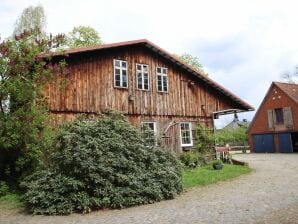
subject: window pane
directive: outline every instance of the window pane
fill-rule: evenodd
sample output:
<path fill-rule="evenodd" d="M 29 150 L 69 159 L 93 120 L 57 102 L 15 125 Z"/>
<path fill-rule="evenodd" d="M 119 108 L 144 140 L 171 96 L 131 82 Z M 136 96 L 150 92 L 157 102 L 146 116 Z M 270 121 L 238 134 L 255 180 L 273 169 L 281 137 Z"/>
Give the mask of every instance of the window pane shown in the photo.
<path fill-rule="evenodd" d="M 126 76 L 127 73 L 126 70 L 122 69 L 122 75 Z"/>
<path fill-rule="evenodd" d="M 127 82 L 127 76 L 126 75 L 122 75 L 122 80 L 123 82 Z"/>
<path fill-rule="evenodd" d="M 120 75 L 115 75 L 115 79 L 116 81 L 120 81 Z"/>
<path fill-rule="evenodd" d="M 120 69 L 115 69 L 115 73 L 116 75 L 120 75 Z"/>
<path fill-rule="evenodd" d="M 163 85 L 164 91 L 167 91 L 167 78 L 165 77 L 163 77 Z"/>
<path fill-rule="evenodd" d="M 284 122 L 283 109 L 281 108 L 277 108 L 279 109 L 275 109 L 275 111 L 276 123 L 283 124 Z"/>
<path fill-rule="evenodd" d="M 142 69 L 141 65 L 137 65 L 137 70 L 141 70 Z"/>
<path fill-rule="evenodd" d="M 146 72 L 148 71 L 148 65 L 144 65 L 143 67 L 143 71 Z"/>
<path fill-rule="evenodd" d="M 167 69 L 165 68 L 163 68 L 163 74 L 167 74 Z"/>
<path fill-rule="evenodd" d="M 119 60 L 115 60 L 115 65 L 116 67 L 120 67 L 120 61 Z"/>
<path fill-rule="evenodd" d="M 125 81 L 122 82 L 122 87 L 127 87 L 127 82 Z"/>
<path fill-rule="evenodd" d="M 157 69 L 157 73 L 161 73 L 161 68 L 159 66 Z"/>
<path fill-rule="evenodd" d="M 149 128 L 154 131 L 154 123 L 148 123 Z"/>
<path fill-rule="evenodd" d="M 122 62 L 122 67 L 125 68 L 126 68 L 126 62 Z"/>
<path fill-rule="evenodd" d="M 115 86 L 120 86 L 120 80 L 116 80 L 115 82 Z"/>

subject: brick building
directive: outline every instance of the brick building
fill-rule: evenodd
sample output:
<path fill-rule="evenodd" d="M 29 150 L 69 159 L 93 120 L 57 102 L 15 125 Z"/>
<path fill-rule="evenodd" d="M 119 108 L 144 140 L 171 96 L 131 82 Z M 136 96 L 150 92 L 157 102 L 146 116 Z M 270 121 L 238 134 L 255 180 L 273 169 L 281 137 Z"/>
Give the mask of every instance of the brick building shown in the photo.
<path fill-rule="evenodd" d="M 294 152 L 298 152 L 298 85 L 296 84 L 273 82 L 270 87 L 257 112 L 248 130 L 249 138 L 249 142 L 252 152 L 257 152 L 262 153 L 267 152 L 271 153 L 278 152 L 285 153 Z"/>

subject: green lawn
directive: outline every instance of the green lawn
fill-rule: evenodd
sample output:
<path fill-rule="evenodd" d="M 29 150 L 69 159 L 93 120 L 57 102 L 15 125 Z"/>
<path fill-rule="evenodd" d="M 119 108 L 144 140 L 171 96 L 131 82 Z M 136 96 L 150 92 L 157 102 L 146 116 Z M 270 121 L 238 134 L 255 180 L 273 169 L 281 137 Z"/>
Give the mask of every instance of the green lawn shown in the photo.
<path fill-rule="evenodd" d="M 222 170 L 214 170 L 211 165 L 203 167 L 199 167 L 194 169 L 185 169 L 183 172 L 183 184 L 184 188 L 188 188 L 199 185 L 206 185 L 214 183 L 236 177 L 242 174 L 248 173 L 252 170 L 247 166 L 232 165 L 228 164 L 224 164 L 224 166 Z"/>
<path fill-rule="evenodd" d="M 7 196 L 0 197 L 0 211 L 5 210 L 12 210 L 21 209 L 25 206 L 23 204 L 20 200 L 20 196 L 19 195 L 10 193 L 11 194 L 5 195 Z"/>

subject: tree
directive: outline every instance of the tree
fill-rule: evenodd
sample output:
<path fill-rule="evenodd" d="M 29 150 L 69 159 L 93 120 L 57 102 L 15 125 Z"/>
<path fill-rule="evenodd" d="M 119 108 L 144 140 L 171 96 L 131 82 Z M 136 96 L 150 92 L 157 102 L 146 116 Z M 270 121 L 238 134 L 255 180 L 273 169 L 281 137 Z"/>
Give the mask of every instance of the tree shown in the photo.
<path fill-rule="evenodd" d="M 74 27 L 72 31 L 68 34 L 68 41 L 67 45 L 71 48 L 75 48 L 84 47 L 101 44 L 102 42 L 98 32 L 93 28 L 89 26 L 77 26 L 79 27 Z"/>
<path fill-rule="evenodd" d="M 191 66 L 200 72 L 204 72 L 202 73 L 206 74 L 203 69 L 203 65 L 200 63 L 198 58 L 187 53 L 184 53 L 180 55 L 174 55 L 181 59 L 189 65 Z"/>
<path fill-rule="evenodd" d="M 35 6 L 37 7 L 32 6 L 25 8 L 20 16 L 15 23 L 15 27 L 13 32 L 13 36 L 18 35 L 22 33 L 26 30 L 28 31 L 33 30 L 37 30 L 37 28 L 40 32 L 34 34 L 38 34 L 44 36 L 45 36 L 46 21 L 46 17 L 43 6 L 41 5 Z"/>
<path fill-rule="evenodd" d="M 48 63 L 40 57 L 40 52 L 48 52 L 52 47 L 57 48 L 63 42 L 64 36 L 60 35 L 41 38 L 35 38 L 40 35 L 40 29 L 25 31 L 14 37 L 16 38 L 0 42 L 0 176 L 1 180 L 18 180 L 18 178 L 32 172 L 41 163 L 41 153 L 47 148 L 48 126 L 46 125 L 47 113 L 43 93 L 43 88 L 45 83 L 50 80 L 55 72 L 64 72 L 65 63 L 61 62 L 57 64 L 52 63 Z"/>
<path fill-rule="evenodd" d="M 230 144 L 235 143 L 247 142 L 248 141 L 247 132 L 246 134 L 248 126 L 243 125 L 235 129 L 231 128 L 219 130 L 216 131 L 215 135 L 216 143 L 220 145 L 224 145 L 228 143 Z"/>
<path fill-rule="evenodd" d="M 298 82 L 298 66 L 296 66 L 294 71 L 290 72 L 285 72 L 285 73 L 281 75 L 281 77 L 285 82 L 294 84 Z"/>

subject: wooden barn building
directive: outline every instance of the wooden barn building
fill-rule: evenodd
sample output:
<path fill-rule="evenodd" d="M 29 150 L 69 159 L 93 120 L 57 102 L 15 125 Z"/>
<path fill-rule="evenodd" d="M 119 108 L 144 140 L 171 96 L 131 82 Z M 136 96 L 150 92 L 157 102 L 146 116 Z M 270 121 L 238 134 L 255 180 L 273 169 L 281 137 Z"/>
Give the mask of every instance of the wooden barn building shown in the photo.
<path fill-rule="evenodd" d="M 107 44 L 77 49 L 71 49 L 57 53 L 53 53 L 53 60 L 65 59 L 68 65 L 69 72 L 64 88 L 57 87 L 62 78 L 56 75 L 52 83 L 46 87 L 46 96 L 48 100 L 49 109 L 55 122 L 59 123 L 72 120 L 78 115 L 83 113 L 91 115 L 114 110 L 120 111 L 126 115 L 131 123 L 137 127 L 148 125 L 157 135 L 162 136 L 164 144 L 178 152 L 193 148 L 195 139 L 194 131 L 197 123 L 200 122 L 209 128 L 213 128 L 213 118 L 219 114 L 239 112 L 253 110 L 251 106 L 205 75 L 186 64 L 176 57 L 147 40 L 146 39 L 111 44 Z"/>
<path fill-rule="evenodd" d="M 248 130 L 250 146 L 253 152 L 263 153 L 266 152 L 272 153 L 277 152 L 285 153 L 298 152 L 298 85 L 296 84 L 273 82 L 270 87 L 257 112 Z"/>

